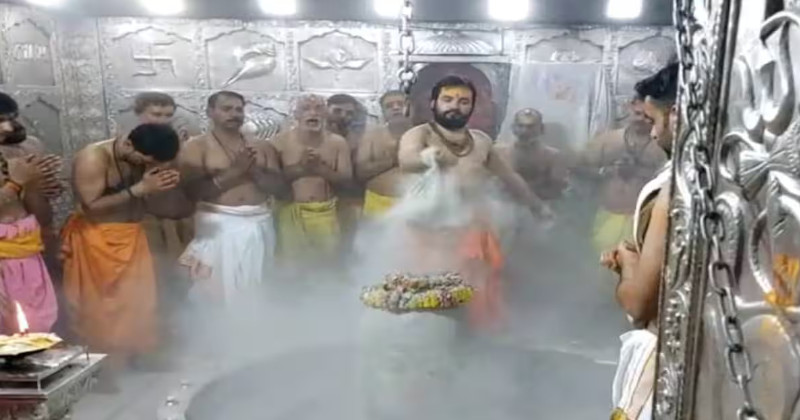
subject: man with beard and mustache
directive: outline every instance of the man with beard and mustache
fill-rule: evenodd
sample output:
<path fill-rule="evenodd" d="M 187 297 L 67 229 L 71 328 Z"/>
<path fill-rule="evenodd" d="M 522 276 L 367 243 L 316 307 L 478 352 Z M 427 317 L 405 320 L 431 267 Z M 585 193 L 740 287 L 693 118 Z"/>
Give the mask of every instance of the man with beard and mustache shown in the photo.
<path fill-rule="evenodd" d="M 593 244 L 597 252 L 602 252 L 622 240 L 630 238 L 633 214 L 638 193 L 644 185 L 663 164 L 666 158 L 663 151 L 649 136 L 651 125 L 644 117 L 644 98 L 637 96 L 630 102 L 631 118 L 626 127 L 601 134 L 590 142 L 573 171 L 599 184 L 599 207 L 596 214 L 593 231 Z"/>
<path fill-rule="evenodd" d="M 496 150 L 517 173 L 521 175 L 531 189 L 540 199 L 548 201 L 555 200 L 561 197 L 564 190 L 568 185 L 569 165 L 567 159 L 558 149 L 548 146 L 541 141 L 541 137 L 544 131 L 544 125 L 541 113 L 537 110 L 530 108 L 520 110 L 515 116 L 512 127 L 516 141 L 511 145 L 495 145 Z"/>
<path fill-rule="evenodd" d="M 633 243 L 626 241 L 618 244 L 615 249 L 603 254 L 600 262 L 620 276 L 616 291 L 616 298 L 636 329 L 621 335 L 622 349 L 613 388 L 613 400 L 616 407 L 611 419 L 650 419 L 652 415 L 652 400 L 655 378 L 655 363 L 657 343 L 656 323 L 662 270 L 665 260 L 669 218 L 670 196 L 670 165 L 668 164 L 650 181 L 643 186 L 635 205 Z M 646 121 L 652 126 L 651 134 L 652 140 L 670 156 L 677 119 L 676 100 L 678 86 L 678 64 L 674 63 L 636 85 L 637 93 L 645 99 L 643 108 Z"/>
<path fill-rule="evenodd" d="M 355 150 L 358 145 L 360 139 L 356 137 L 357 133 L 354 126 L 357 118 L 360 106 L 359 102 L 352 96 L 345 94 L 336 94 L 327 99 L 328 114 L 327 121 L 327 128 L 332 132 L 346 139 L 352 150 Z"/>
<path fill-rule="evenodd" d="M 308 95 L 298 99 L 295 111 L 296 126 L 290 130 L 279 134 L 272 141 L 278 150 L 286 181 L 291 185 L 291 202 L 281 209 L 279 217 L 279 239 L 282 257 L 307 265 L 312 262 L 329 263 L 340 255 L 341 233 L 337 210 L 337 192 L 352 187 L 351 149 L 344 138 L 326 129 L 327 111 L 324 99 L 315 95 Z"/>
<path fill-rule="evenodd" d="M 344 138 L 347 142 L 351 151 L 351 162 L 356 159 L 357 150 L 364 134 L 367 116 L 365 107 L 355 98 L 346 94 L 337 94 L 327 98 L 328 111 L 327 124 L 328 130 Z M 342 236 L 342 253 L 350 250 L 362 211 L 365 191 L 361 182 L 351 182 L 348 186 L 342 185 L 337 187 L 338 205 L 338 213 Z"/>
<path fill-rule="evenodd" d="M 499 277 L 504 261 L 489 202 L 493 180 L 498 178 L 514 197 L 538 216 L 551 217 L 551 211 L 530 189 L 522 178 L 499 156 L 492 146 L 492 139 L 480 131 L 466 129 L 476 101 L 476 90 L 471 82 L 458 76 L 447 76 L 433 86 L 430 104 L 435 121 L 412 128 L 401 139 L 399 149 L 399 165 L 402 171 L 409 173 L 426 172 L 431 164 L 437 165 L 443 176 L 453 179 L 464 207 L 462 211 L 467 223 L 443 228 L 410 225 L 411 240 L 417 242 L 408 248 L 422 250 L 416 262 L 421 270 L 456 269 L 477 289 L 470 307 L 471 320 L 479 326 L 494 327 L 502 318 L 503 312 L 501 287 Z M 437 258 L 443 261 L 433 261 L 428 258 Z"/>
<path fill-rule="evenodd" d="M 93 350 L 109 354 L 109 374 L 117 372 L 130 362 L 152 364 L 159 339 L 158 322 L 158 300 L 154 262 L 141 220 L 146 212 L 160 217 L 177 219 L 187 217 L 193 210 L 191 203 L 178 201 L 183 196 L 176 188 L 181 180 L 178 171 L 169 167 L 177 155 L 180 145 L 178 134 L 167 124 L 141 124 L 130 132 L 111 139 L 87 145 L 75 155 L 72 175 L 77 209 L 70 217 L 61 232 L 65 298 L 69 306 L 72 329 L 81 341 Z M 106 391 L 113 391 L 117 387 L 104 375 Z"/>
<path fill-rule="evenodd" d="M 355 165 L 355 170 L 358 180 L 366 184 L 363 214 L 369 218 L 376 218 L 386 213 L 393 205 L 396 199 L 401 193 L 398 189 L 402 174 L 398 165 L 398 147 L 401 136 L 412 127 L 410 118 L 406 117 L 404 112 L 407 105 L 407 99 L 405 93 L 398 91 L 388 91 L 379 99 L 384 119 L 384 124 L 373 128 L 365 134 L 358 148 Z"/>
<path fill-rule="evenodd" d="M 46 155 L 41 141 L 26 134 L 26 129 L 18 122 L 19 110 L 16 101 L 7 94 L 0 93 L 0 244 L 0 318 L 4 321 L 0 325 L 0 334 L 12 334 L 18 332 L 13 311 L 15 307 L 14 302 L 19 303 L 27 317 L 31 332 L 49 332 L 58 316 L 58 305 L 53 285 L 42 255 L 45 250 L 54 252 L 57 242 L 51 227 L 52 211 L 48 198 L 57 196 L 61 191 L 57 176 L 62 161 L 54 155 Z"/>
<path fill-rule="evenodd" d="M 277 152 L 270 143 L 245 139 L 240 130 L 244 123 L 245 98 L 236 92 L 221 91 L 209 96 L 207 103 L 207 114 L 212 123 L 209 132 L 187 142 L 179 158 L 185 189 L 197 204 L 195 219 L 195 237 L 179 260 L 181 265 L 187 268 L 193 283 L 192 295 L 201 300 L 229 303 L 252 292 L 253 288 L 275 275 L 274 257 L 276 242 L 273 213 L 267 201 L 283 186 Z"/>

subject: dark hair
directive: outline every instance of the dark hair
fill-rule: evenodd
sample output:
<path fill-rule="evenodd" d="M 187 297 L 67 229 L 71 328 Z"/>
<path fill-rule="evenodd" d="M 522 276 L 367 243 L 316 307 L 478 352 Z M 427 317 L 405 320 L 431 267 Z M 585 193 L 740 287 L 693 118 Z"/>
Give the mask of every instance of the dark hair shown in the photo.
<path fill-rule="evenodd" d="M 382 108 L 384 104 L 384 102 L 388 97 L 395 96 L 401 96 L 406 97 L 405 93 L 399 90 L 390 90 L 386 92 L 379 98 L 379 104 Z"/>
<path fill-rule="evenodd" d="M 0 92 L 0 115 L 17 114 L 19 110 L 17 102 L 9 95 L 4 93 Z"/>
<path fill-rule="evenodd" d="M 358 108 L 359 104 L 358 102 L 353 96 L 346 94 L 334 94 L 327 99 L 327 104 L 328 106 L 332 105 L 336 105 L 351 104 Z"/>
<path fill-rule="evenodd" d="M 165 162 L 173 160 L 177 155 L 180 145 L 179 136 L 171 126 L 166 124 L 140 124 L 129 134 L 128 138 L 132 143 L 134 150 L 144 155 L 149 156 L 159 162 Z"/>
<path fill-rule="evenodd" d="M 170 106 L 174 108 L 176 107 L 175 101 L 170 95 L 160 92 L 144 92 L 137 95 L 134 100 L 134 111 L 136 115 L 139 115 L 145 111 L 149 106 Z"/>
<path fill-rule="evenodd" d="M 634 88 L 637 95 L 642 98 L 649 98 L 662 103 L 671 104 L 675 103 L 677 97 L 679 64 L 677 63 L 671 63 L 657 72 L 657 73 L 642 80 L 637 83 Z"/>
<path fill-rule="evenodd" d="M 460 76 L 450 75 L 445 77 L 435 84 L 431 92 L 431 101 L 437 101 L 441 91 L 445 87 L 467 87 L 473 92 L 472 104 L 475 105 L 477 98 L 477 91 L 473 83 L 468 79 Z"/>
<path fill-rule="evenodd" d="M 209 96 L 207 102 L 207 109 L 211 109 L 215 107 L 219 99 L 224 97 L 239 99 L 244 105 L 246 101 L 244 96 L 236 92 L 223 90 L 215 93 Z"/>

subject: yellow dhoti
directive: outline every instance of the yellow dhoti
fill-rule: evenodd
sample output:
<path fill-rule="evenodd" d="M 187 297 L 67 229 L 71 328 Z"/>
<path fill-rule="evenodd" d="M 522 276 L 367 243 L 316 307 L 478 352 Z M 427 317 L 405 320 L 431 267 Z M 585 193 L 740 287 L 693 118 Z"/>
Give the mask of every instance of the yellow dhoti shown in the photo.
<path fill-rule="evenodd" d="M 594 224 L 592 241 L 595 249 L 598 253 L 604 252 L 616 247 L 622 240 L 633 240 L 633 220 L 632 215 L 624 214 L 612 213 L 602 209 L 598 209 Z"/>
<path fill-rule="evenodd" d="M 339 250 L 340 232 L 337 210 L 337 200 L 333 199 L 325 202 L 293 203 L 286 204 L 280 209 L 278 219 L 279 248 L 281 257 L 292 259 L 299 257 L 317 256 L 322 257 L 336 257 Z"/>
<path fill-rule="evenodd" d="M 365 197 L 363 209 L 363 214 L 366 218 L 371 219 L 379 218 L 387 213 L 396 204 L 397 198 L 381 195 L 373 192 L 368 189 L 365 194 Z"/>

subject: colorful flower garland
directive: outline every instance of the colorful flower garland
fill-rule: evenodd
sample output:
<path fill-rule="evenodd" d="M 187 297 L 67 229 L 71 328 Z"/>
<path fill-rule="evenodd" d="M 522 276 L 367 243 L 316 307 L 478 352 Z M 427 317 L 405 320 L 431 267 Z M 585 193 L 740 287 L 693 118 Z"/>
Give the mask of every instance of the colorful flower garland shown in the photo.
<path fill-rule="evenodd" d="M 369 307 L 396 313 L 423 311 L 434 311 L 454 308 L 470 301 L 475 290 L 466 284 L 458 273 L 450 272 L 438 275 L 416 276 L 405 274 L 393 274 L 386 277 L 381 285 L 365 287 L 360 297 L 362 302 Z"/>

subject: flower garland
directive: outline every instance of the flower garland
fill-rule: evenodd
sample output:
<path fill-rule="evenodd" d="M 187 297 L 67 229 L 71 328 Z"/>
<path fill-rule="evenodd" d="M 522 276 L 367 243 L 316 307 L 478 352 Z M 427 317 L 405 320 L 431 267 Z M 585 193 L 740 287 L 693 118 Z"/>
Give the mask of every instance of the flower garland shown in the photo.
<path fill-rule="evenodd" d="M 365 287 L 360 297 L 362 302 L 369 307 L 397 313 L 420 311 L 434 311 L 454 308 L 470 301 L 475 290 L 466 284 L 458 273 L 450 272 L 438 275 L 416 276 L 405 274 L 392 274 L 387 276 L 381 285 Z"/>

